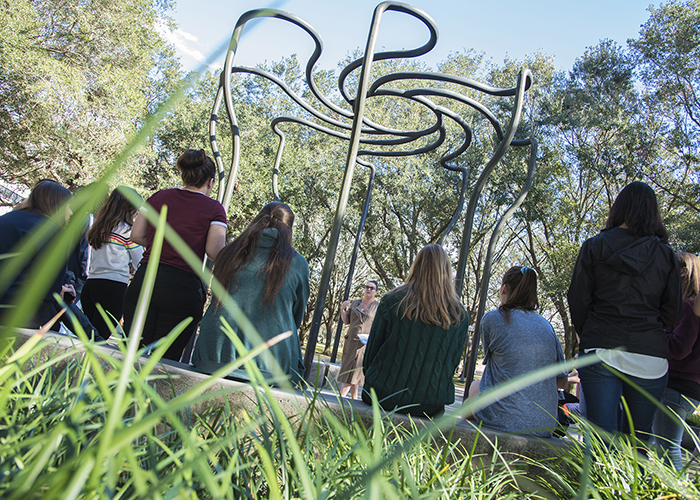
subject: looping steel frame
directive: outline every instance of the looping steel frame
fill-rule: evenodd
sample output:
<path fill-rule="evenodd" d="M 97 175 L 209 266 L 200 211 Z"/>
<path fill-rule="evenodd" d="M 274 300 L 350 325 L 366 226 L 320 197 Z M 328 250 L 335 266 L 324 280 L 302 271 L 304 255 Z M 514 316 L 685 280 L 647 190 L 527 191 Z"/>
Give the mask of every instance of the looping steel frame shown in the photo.
<path fill-rule="evenodd" d="M 225 208 L 229 206 L 238 173 L 240 158 L 240 136 L 231 88 L 232 74 L 245 73 L 264 78 L 274 83 L 313 119 L 280 116 L 271 121 L 271 127 L 280 140 L 273 169 L 272 184 L 275 200 L 279 200 L 277 181 L 286 138 L 280 126 L 287 123 L 304 126 L 349 143 L 343 179 L 330 236 L 304 359 L 308 378 L 315 350 L 327 293 L 353 178 L 355 165 L 359 164 L 371 170 L 362 214 L 357 231 L 343 301 L 349 297 L 362 232 L 369 208 L 376 170 L 373 164 L 358 157 L 407 157 L 434 151 L 444 143 L 446 135 L 444 119 L 449 118 L 463 130 L 464 138 L 459 147 L 443 155 L 439 163 L 443 168 L 461 174 L 461 191 L 453 216 L 439 240 L 440 245 L 461 218 L 466 196 L 468 176 L 467 168 L 450 163 L 467 150 L 472 140 L 472 130 L 464 118 L 449 108 L 435 103 L 430 97 L 452 100 L 466 105 L 477 111 L 493 128 L 498 143 L 495 151 L 472 188 L 465 218 L 455 281 L 456 290 L 460 295 L 463 288 L 473 222 L 481 192 L 492 172 L 510 147 L 530 147 L 530 153 L 526 180 L 519 195 L 497 223 L 490 240 L 486 259 L 476 323 L 464 369 L 467 376 L 467 390 L 473 378 L 479 341 L 478 330 L 485 306 L 493 257 L 497 241 L 506 221 L 525 199 L 533 178 L 538 144 L 534 139 L 513 140 L 520 122 L 525 93 L 533 82 L 529 69 L 521 69 L 513 88 L 496 88 L 465 78 L 436 72 L 398 72 L 383 76 L 370 83 L 370 70 L 374 61 L 417 57 L 426 54 L 435 47 L 438 37 L 438 29 L 431 17 L 422 10 L 407 4 L 389 1 L 379 4 L 375 9 L 363 56 L 347 65 L 340 73 L 338 83 L 340 94 L 351 109 L 336 104 L 319 90 L 314 79 L 314 68 L 323 50 L 322 38 L 313 27 L 296 15 L 276 9 L 259 9 L 245 12 L 236 23 L 226 56 L 210 120 L 210 140 L 220 179 L 218 198 Z M 315 48 L 305 67 L 305 80 L 312 94 L 326 109 L 320 111 L 295 92 L 279 77 L 263 69 L 233 65 L 244 27 L 249 21 L 260 18 L 276 18 L 297 26 L 312 38 Z M 434 115 L 434 123 L 422 130 L 399 130 L 376 123 L 364 116 L 367 98 L 380 97 L 406 99 L 423 106 Z M 382 17 L 389 10 L 413 16 L 422 22 L 428 31 L 429 39 L 424 45 L 413 49 L 374 53 Z M 458 92 L 436 87 L 415 88 L 407 90 L 389 88 L 390 83 L 408 80 L 449 83 L 495 97 L 514 97 L 510 121 L 504 131 L 495 115 L 482 103 Z M 226 112 L 232 134 L 232 155 L 228 176 L 217 144 L 216 126 L 222 104 Z M 347 79 L 356 70 L 360 71 L 356 95 L 352 97 Z M 335 338 L 332 361 L 336 358 L 342 324 L 338 326 Z M 405 145 L 414 149 L 392 149 L 388 147 Z"/>

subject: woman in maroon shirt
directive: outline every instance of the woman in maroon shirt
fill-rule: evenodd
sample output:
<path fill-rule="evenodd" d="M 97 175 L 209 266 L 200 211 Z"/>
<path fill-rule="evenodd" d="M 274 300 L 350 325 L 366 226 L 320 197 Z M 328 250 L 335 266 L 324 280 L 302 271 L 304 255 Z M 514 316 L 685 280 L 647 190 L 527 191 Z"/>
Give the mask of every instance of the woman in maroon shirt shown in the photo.
<path fill-rule="evenodd" d="M 215 181 L 216 169 L 214 162 L 203 150 L 187 150 L 178 158 L 177 167 L 181 172 L 184 188 L 160 190 L 147 200 L 148 205 L 157 212 L 167 205 L 167 222 L 201 259 L 206 255 L 213 260 L 224 246 L 227 220 L 223 206 L 217 201 L 209 197 Z M 194 271 L 166 240 L 163 246 L 154 287 L 140 343 L 142 347 L 147 346 L 169 334 L 182 321 L 191 317 L 191 321 L 164 354 L 163 358 L 179 361 L 202 317 L 206 293 L 205 285 Z M 141 264 L 126 292 L 124 312 L 124 332 L 130 332 L 145 273 L 145 264 L 149 262 L 156 228 L 149 224 L 144 217 L 137 217 L 132 227 L 131 240 L 145 248 Z"/>

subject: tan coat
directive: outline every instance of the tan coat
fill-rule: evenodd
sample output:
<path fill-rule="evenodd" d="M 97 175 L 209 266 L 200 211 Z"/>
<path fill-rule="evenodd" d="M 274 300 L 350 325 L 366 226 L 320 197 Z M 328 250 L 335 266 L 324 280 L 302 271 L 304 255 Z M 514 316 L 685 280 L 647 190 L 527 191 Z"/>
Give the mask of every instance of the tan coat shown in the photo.
<path fill-rule="evenodd" d="M 376 311 L 379 304 L 377 300 L 373 301 L 366 310 L 362 311 L 360 305 L 362 300 L 354 300 L 347 313 L 349 318 L 349 326 L 345 339 L 339 375 L 337 380 L 342 383 L 363 385 L 364 381 L 364 375 L 362 369 L 362 364 L 365 350 L 365 346 L 358 337 L 358 334 L 369 334 Z"/>

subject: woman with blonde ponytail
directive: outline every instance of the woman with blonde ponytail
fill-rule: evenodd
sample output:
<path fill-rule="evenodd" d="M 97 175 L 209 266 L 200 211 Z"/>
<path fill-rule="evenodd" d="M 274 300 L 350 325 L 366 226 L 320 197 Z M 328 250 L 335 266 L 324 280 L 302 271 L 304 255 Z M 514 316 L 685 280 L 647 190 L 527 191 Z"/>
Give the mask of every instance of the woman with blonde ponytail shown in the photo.
<path fill-rule="evenodd" d="M 203 318 L 192 361 L 196 369 L 205 373 L 212 373 L 238 358 L 239 354 L 233 343 L 224 331 L 222 320 L 229 324 L 249 351 L 261 341 L 265 342 L 282 333 L 291 332 L 291 336 L 275 344 L 253 360 L 266 380 L 278 386 L 287 377 L 294 383 L 303 379 L 304 368 L 298 331 L 303 319 L 309 294 L 309 270 L 307 262 L 293 247 L 292 240 L 293 212 L 289 206 L 280 202 L 273 202 L 266 205 L 239 237 L 222 250 L 216 260 L 213 271 L 214 276 L 229 292 L 228 300 L 236 303 L 256 329 L 259 338 L 248 338 L 240 329 L 221 301 L 213 300 Z M 240 367 L 227 375 L 233 378 L 247 381 L 250 377 L 245 368 Z"/>
<path fill-rule="evenodd" d="M 411 267 L 405 284 L 384 295 L 379 306 L 371 329 L 363 363 L 365 381 L 362 400 L 371 405 L 370 390 L 374 389 L 380 404 L 385 409 L 413 415 L 431 417 L 441 415 L 446 405 L 454 402 L 454 372 L 459 363 L 469 324 L 466 313 L 456 294 L 452 277 L 450 259 L 440 245 L 430 244 L 421 249 Z"/>

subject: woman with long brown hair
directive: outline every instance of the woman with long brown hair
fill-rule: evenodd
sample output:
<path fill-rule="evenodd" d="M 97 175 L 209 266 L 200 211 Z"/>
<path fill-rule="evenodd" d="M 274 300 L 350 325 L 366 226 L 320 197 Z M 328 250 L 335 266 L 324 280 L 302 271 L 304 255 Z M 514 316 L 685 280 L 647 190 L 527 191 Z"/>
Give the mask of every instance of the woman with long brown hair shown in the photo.
<path fill-rule="evenodd" d="M 674 251 L 667 245 L 668 235 L 662 221 L 656 196 L 652 188 L 643 182 L 636 181 L 627 185 L 617 196 L 610 210 L 605 227 L 600 234 L 586 240 L 580 249 L 568 293 L 568 300 L 572 322 L 580 339 L 579 354 L 595 353 L 601 362 L 578 369 L 586 405 L 586 416 L 593 423 L 610 433 L 621 431 L 629 434 L 633 428 L 638 438 L 647 441 L 651 436 L 656 405 L 648 396 L 661 400 L 668 380 L 668 361 L 671 357 L 664 330 L 673 326 L 682 309 L 679 266 Z M 634 426 L 626 416 L 617 420 L 623 396 Z"/>
<path fill-rule="evenodd" d="M 406 283 L 385 294 L 377 310 L 368 341 L 363 362 L 365 381 L 362 400 L 371 405 L 370 389 L 374 389 L 380 404 L 385 410 L 394 410 L 406 414 L 431 417 L 443 413 L 445 405 L 454 403 L 454 372 L 459 363 L 469 324 L 466 313 L 455 292 L 449 257 L 440 245 L 429 244 L 419 252 L 409 271 Z"/>
<path fill-rule="evenodd" d="M 122 186 L 113 190 L 107 200 L 98 211 L 93 224 L 87 232 L 87 239 L 92 251 L 89 266 L 88 278 L 83 288 L 81 299 L 83 311 L 103 339 L 109 339 L 114 327 L 106 322 L 97 308 L 97 304 L 101 305 L 105 312 L 118 323 L 122 318 L 124 307 L 124 298 L 130 277 L 136 270 L 143 254 L 143 248 L 131 240 L 131 230 L 139 208 L 132 205 L 121 191 L 129 190 L 135 193 L 131 188 Z"/>
<path fill-rule="evenodd" d="M 69 191 L 57 182 L 46 179 L 35 184 L 27 200 L 23 201 L 14 210 L 0 217 L 0 254 L 9 254 L 16 251 L 18 247 L 44 224 L 50 224 L 51 232 L 43 243 L 31 249 L 32 254 L 26 264 L 14 274 L 14 278 L 0 282 L 0 324 L 4 324 L 4 318 L 8 308 L 16 307 L 15 300 L 26 283 L 31 280 L 37 263 L 51 250 L 50 239 L 58 237 L 68 219 L 69 211 L 66 203 L 71 195 Z M 50 279 L 51 283 L 46 294 L 41 300 L 33 317 L 26 317 L 21 326 L 29 328 L 39 328 L 51 320 L 60 308 L 54 298 L 54 294 L 74 293 L 75 289 L 68 289 L 64 284 L 67 255 L 61 267 L 53 276 L 41 276 L 41 279 Z M 50 327 L 57 332 L 61 323 L 56 322 Z M 53 223 L 49 223 L 46 219 L 51 219 Z"/>
<path fill-rule="evenodd" d="M 204 316 L 193 354 L 192 361 L 197 370 L 207 373 L 212 373 L 239 357 L 239 353 L 223 329 L 222 319 L 229 324 L 248 350 L 254 348 L 260 340 L 267 341 L 281 333 L 292 332 L 291 336 L 273 345 L 254 360 L 264 377 L 278 386 L 287 376 L 294 382 L 302 381 L 304 368 L 298 333 L 304 314 L 309 294 L 309 271 L 307 261 L 293 248 L 292 239 L 293 213 L 289 206 L 280 202 L 273 202 L 266 205 L 239 237 L 224 248 L 216 259 L 213 271 L 214 277 L 228 290 L 229 296 L 226 300 L 235 301 L 258 332 L 259 339 L 251 339 L 245 336 L 220 301 L 213 300 Z M 229 377 L 244 380 L 250 380 L 249 373 L 242 367 L 228 373 Z"/>

